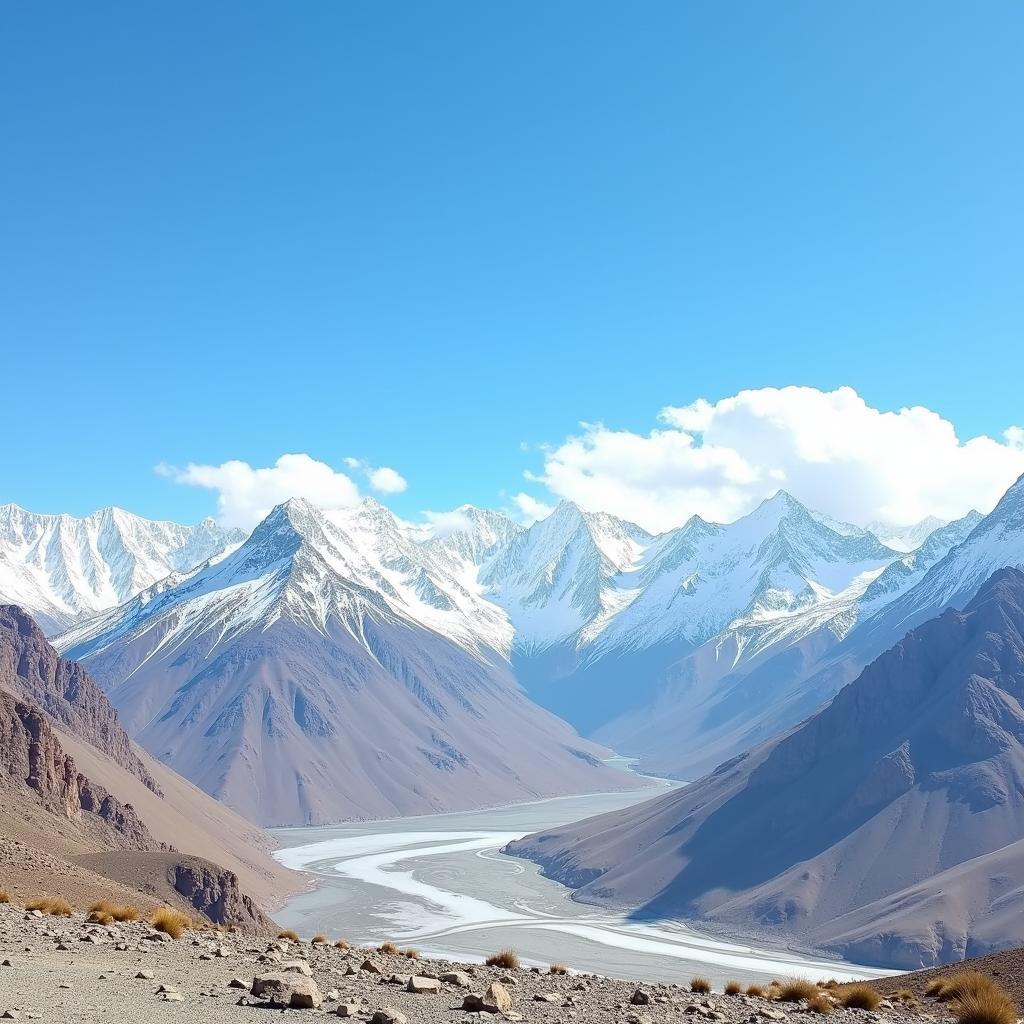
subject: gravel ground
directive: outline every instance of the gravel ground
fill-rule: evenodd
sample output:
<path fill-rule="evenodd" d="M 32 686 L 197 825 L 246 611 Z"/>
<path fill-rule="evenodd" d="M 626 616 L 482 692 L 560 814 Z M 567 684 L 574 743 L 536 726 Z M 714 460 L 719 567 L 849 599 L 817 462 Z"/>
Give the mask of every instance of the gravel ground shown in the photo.
<path fill-rule="evenodd" d="M 179 940 L 169 940 L 142 923 L 103 927 L 90 924 L 80 915 L 71 918 L 39 917 L 11 904 L 0 907 L 0 1017 L 68 1022 L 102 1021 L 267 1022 L 269 1013 L 281 1013 L 250 992 L 255 978 L 276 973 L 285 985 L 323 997 L 319 1008 L 286 1009 L 291 1016 L 347 1015 L 365 1024 L 495 1021 L 503 1019 L 590 1024 L 654 1024 L 698 1018 L 730 1024 L 762 1024 L 792 1020 L 794 1024 L 819 1024 L 820 1018 L 800 1003 L 788 1004 L 749 996 L 695 995 L 680 986 L 645 985 L 575 974 L 553 975 L 523 968 L 511 970 L 384 954 L 374 950 L 263 940 L 239 934 L 187 933 Z M 829 1019 L 836 1024 L 904 1024 L 948 1020 L 944 1006 L 929 1002 L 917 1012 L 885 1002 L 877 1012 L 837 1009 Z M 497 1014 L 463 1009 L 464 999 L 473 992 L 506 1008 Z M 433 991 L 418 993 L 406 990 L 410 974 L 422 978 Z"/>

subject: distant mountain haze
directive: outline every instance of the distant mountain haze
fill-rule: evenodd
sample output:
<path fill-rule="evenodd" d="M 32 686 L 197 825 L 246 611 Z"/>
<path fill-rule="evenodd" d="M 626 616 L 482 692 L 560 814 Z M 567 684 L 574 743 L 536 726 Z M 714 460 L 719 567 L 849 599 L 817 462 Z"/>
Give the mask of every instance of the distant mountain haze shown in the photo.
<path fill-rule="evenodd" d="M 510 845 L 510 852 L 539 862 L 546 874 L 574 888 L 576 899 L 632 910 L 640 917 L 678 917 L 717 922 L 734 930 L 781 932 L 860 962 L 907 968 L 973 956 L 1024 941 L 1024 572 L 1004 568 L 996 572 L 962 612 L 950 609 L 912 631 L 841 690 L 828 706 L 792 731 L 724 764 L 694 784 L 653 801 L 531 837 Z"/>

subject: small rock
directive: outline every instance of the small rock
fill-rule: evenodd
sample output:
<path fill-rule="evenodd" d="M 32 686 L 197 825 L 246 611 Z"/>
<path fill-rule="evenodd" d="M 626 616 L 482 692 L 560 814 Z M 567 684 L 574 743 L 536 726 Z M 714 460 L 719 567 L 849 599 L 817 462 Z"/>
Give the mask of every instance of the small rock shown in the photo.
<path fill-rule="evenodd" d="M 361 1010 L 360 1004 L 352 1003 L 341 1003 L 336 1010 L 336 1015 L 347 1018 L 356 1016 Z"/>
<path fill-rule="evenodd" d="M 136 979 L 145 980 L 152 980 L 154 977 L 154 973 L 149 970 L 139 970 L 135 976 Z"/>
<path fill-rule="evenodd" d="M 291 960 L 280 963 L 280 967 L 281 971 L 288 972 L 296 972 L 308 977 L 312 977 L 312 972 L 308 962 L 300 960 Z"/>
<path fill-rule="evenodd" d="M 441 991 L 441 982 L 436 979 L 419 976 L 411 976 L 408 980 L 406 986 L 407 990 L 411 993 L 424 994 L 435 993 Z"/>
<path fill-rule="evenodd" d="M 382 974 L 381 968 L 367 958 L 360 966 L 359 970 L 369 973 L 376 974 Z"/>
<path fill-rule="evenodd" d="M 445 973 L 439 977 L 442 982 L 465 988 L 471 987 L 471 979 L 469 974 L 463 971 L 454 971 Z"/>
<path fill-rule="evenodd" d="M 394 1008 L 386 1006 L 375 1011 L 373 1015 L 370 1019 L 370 1024 L 407 1024 L 408 1019 L 405 1014 Z"/>
<path fill-rule="evenodd" d="M 228 987 L 234 988 L 249 989 L 249 984 L 242 979 L 237 977 L 230 980 Z"/>
<path fill-rule="evenodd" d="M 162 1001 L 180 1002 L 184 1002 L 184 996 L 179 992 L 166 992 L 161 995 Z"/>
<path fill-rule="evenodd" d="M 630 1003 L 633 1005 L 648 1005 L 650 1002 L 650 996 L 640 988 L 638 988 L 633 993 L 630 999 Z"/>

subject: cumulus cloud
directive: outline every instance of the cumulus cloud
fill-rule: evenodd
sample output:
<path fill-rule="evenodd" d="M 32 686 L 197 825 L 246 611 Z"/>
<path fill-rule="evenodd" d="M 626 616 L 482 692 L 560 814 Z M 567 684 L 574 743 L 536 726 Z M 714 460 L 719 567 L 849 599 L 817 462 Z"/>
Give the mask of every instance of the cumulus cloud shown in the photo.
<path fill-rule="evenodd" d="M 512 500 L 518 510 L 520 521 L 527 525 L 547 517 L 553 510 L 553 506 L 542 502 L 524 492 L 520 492 L 512 496 Z"/>
<path fill-rule="evenodd" d="M 404 477 L 391 467 L 374 467 L 359 459 L 349 457 L 344 460 L 346 467 L 361 473 L 368 481 L 372 489 L 379 493 L 386 494 L 396 494 L 404 492 L 408 485 Z"/>
<path fill-rule="evenodd" d="M 906 525 L 930 515 L 952 520 L 975 508 L 987 512 L 1024 469 L 1024 429 L 1009 425 L 999 440 L 988 436 L 960 439 L 953 424 L 932 410 L 918 406 L 886 412 L 872 407 L 853 389 L 845 386 L 829 392 L 795 386 L 747 390 L 712 403 L 704 399 L 661 410 L 658 427 L 645 434 L 612 429 L 602 424 L 581 424 L 581 433 L 545 450 L 543 472 L 526 475 L 560 498 L 571 499 L 587 509 L 607 511 L 659 532 L 680 524 L 694 513 L 720 523 L 735 520 L 782 487 L 807 505 L 840 519 L 860 524 L 880 519 Z M 535 499 L 519 494 L 514 498 L 524 512 Z"/>
<path fill-rule="evenodd" d="M 211 489 L 217 492 L 218 519 L 224 526 L 251 529 L 268 514 L 274 506 L 293 497 L 301 497 L 324 509 L 336 509 L 354 504 L 360 500 L 359 488 L 349 476 L 306 454 L 283 454 L 272 466 L 256 468 L 243 461 L 233 460 L 218 465 L 188 464 L 184 469 L 161 464 L 156 471 L 182 484 Z"/>

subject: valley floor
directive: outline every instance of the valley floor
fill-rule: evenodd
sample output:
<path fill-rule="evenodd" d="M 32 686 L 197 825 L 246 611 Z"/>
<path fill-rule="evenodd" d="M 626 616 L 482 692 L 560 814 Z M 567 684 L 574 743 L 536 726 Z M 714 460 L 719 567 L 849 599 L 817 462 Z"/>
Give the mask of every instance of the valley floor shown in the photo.
<path fill-rule="evenodd" d="M 749 995 L 696 995 L 679 985 L 646 985 L 580 974 L 552 975 L 537 968 L 495 968 L 302 942 L 270 941 L 236 933 L 188 932 L 178 940 L 163 938 L 146 924 L 91 925 L 80 915 L 69 918 L 40 917 L 12 904 L 0 905 L 0 1019 L 35 1019 L 66 1022 L 125 1021 L 180 1022 L 267 1022 L 268 1006 L 250 993 L 255 978 L 274 972 L 307 986 L 306 971 L 323 1001 L 318 1008 L 292 1011 L 309 1017 L 328 1013 L 377 1024 L 435 1024 L 479 1019 L 602 1024 L 656 1024 L 700 1018 L 727 1024 L 765 1024 L 772 1021 L 810 1024 L 821 1019 L 800 1002 L 785 1003 Z M 949 1019 L 945 1006 L 926 1000 L 918 1010 L 885 1001 L 876 1013 L 837 1008 L 830 1019 L 838 1024 L 908 1024 Z M 505 987 L 512 1003 L 503 1014 L 474 1014 L 462 1009 L 468 993 L 484 993 L 493 982 Z M 427 979 L 444 979 L 423 995 L 406 990 L 411 975 Z"/>

